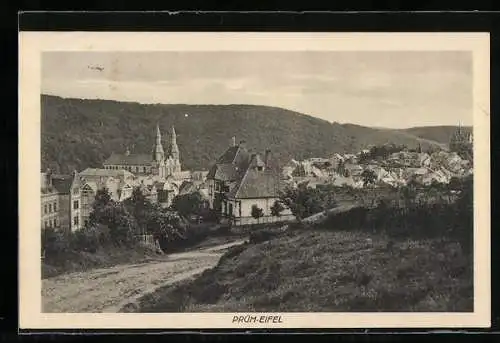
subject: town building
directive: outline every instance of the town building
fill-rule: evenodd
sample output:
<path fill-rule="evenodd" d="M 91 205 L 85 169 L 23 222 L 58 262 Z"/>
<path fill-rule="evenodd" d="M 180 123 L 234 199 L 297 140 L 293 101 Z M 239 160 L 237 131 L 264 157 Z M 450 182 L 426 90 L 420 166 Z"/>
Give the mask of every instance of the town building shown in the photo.
<path fill-rule="evenodd" d="M 55 228 L 60 226 L 59 211 L 59 194 L 57 190 L 52 183 L 52 176 L 49 170 L 45 173 L 41 173 L 41 228 Z"/>
<path fill-rule="evenodd" d="M 219 158 L 209 171 L 207 177 L 209 201 L 209 206 L 219 214 L 222 222 L 229 222 L 235 225 L 244 225 L 289 220 L 294 218 L 289 209 L 285 209 L 279 217 L 273 216 L 271 208 L 279 198 L 279 193 L 285 186 L 281 178 L 279 169 L 272 158 L 270 149 L 266 151 L 264 158 L 259 154 L 249 152 L 243 140 L 237 146 L 233 138 L 233 143 Z M 257 219 L 252 216 L 252 210 L 254 206 L 262 210 L 263 217 Z"/>
<path fill-rule="evenodd" d="M 461 124 L 460 123 L 456 131 L 451 135 L 449 143 L 449 149 L 454 152 L 463 150 L 464 148 L 468 149 L 472 149 L 473 140 L 473 136 L 471 132 L 462 128 Z"/>
<path fill-rule="evenodd" d="M 48 228 L 52 228 L 65 230 L 69 228 L 69 220 L 70 216 L 69 203 L 69 195 L 71 183 L 71 177 L 68 175 L 58 175 L 54 174 L 49 170 L 41 173 L 41 226 L 43 229 Z"/>
<path fill-rule="evenodd" d="M 138 175 L 155 175 L 164 178 L 171 175 L 178 179 L 182 179 L 189 178 L 189 172 L 182 172 L 181 167 L 179 149 L 177 143 L 177 137 L 174 126 L 171 130 L 169 155 L 165 154 L 162 143 L 162 136 L 158 124 L 156 127 L 156 137 L 151 154 L 132 154 L 128 149 L 122 154 L 112 153 L 110 157 L 103 163 L 104 169 L 113 170 L 125 170 Z"/>

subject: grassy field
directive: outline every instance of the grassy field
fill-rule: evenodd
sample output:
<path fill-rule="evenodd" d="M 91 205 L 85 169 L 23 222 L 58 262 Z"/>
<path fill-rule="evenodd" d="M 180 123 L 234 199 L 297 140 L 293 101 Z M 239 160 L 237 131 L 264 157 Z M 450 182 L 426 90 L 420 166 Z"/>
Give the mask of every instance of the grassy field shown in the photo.
<path fill-rule="evenodd" d="M 165 287 L 141 299 L 139 312 L 226 312 L 249 311 L 313 311 L 318 312 L 417 311 L 434 312 L 447 311 L 466 312 L 473 311 L 473 290 L 472 261 L 462 252 L 459 243 L 440 239 L 414 240 L 395 240 L 384 235 L 354 231 L 292 231 L 265 242 L 235 247 L 224 256 L 216 268 L 207 271 L 194 280 L 173 286 Z"/>

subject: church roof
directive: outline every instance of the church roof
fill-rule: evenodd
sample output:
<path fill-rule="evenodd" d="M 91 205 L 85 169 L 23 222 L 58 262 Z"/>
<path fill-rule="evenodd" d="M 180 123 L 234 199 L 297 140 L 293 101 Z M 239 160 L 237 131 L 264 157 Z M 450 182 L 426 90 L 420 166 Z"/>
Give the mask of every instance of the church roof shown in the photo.
<path fill-rule="evenodd" d="M 123 177 L 121 178 L 129 177 L 133 177 L 134 175 L 132 173 L 122 169 L 123 170 L 102 169 L 92 168 L 88 168 L 79 173 L 81 177 Z"/>
<path fill-rule="evenodd" d="M 130 155 L 113 153 L 109 158 L 105 160 L 104 165 L 150 165 L 153 161 L 153 157 L 149 154 L 128 154 Z"/>

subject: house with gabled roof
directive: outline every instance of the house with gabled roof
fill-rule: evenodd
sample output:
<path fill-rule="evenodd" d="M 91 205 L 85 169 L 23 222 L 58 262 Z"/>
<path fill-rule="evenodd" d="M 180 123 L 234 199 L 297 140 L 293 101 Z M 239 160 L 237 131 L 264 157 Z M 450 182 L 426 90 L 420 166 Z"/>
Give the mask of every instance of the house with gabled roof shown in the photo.
<path fill-rule="evenodd" d="M 48 228 L 61 229 L 65 230 L 69 228 L 69 196 L 72 179 L 70 175 L 62 175 L 54 174 L 48 169 L 47 171 L 41 173 L 41 225 L 42 229 Z"/>
<path fill-rule="evenodd" d="M 279 218 L 272 216 L 271 208 L 279 198 L 279 192 L 286 186 L 281 178 L 281 173 L 275 162 L 271 157 L 271 151 L 267 149 L 264 157 L 256 153 L 250 153 L 246 148 L 244 140 L 237 145 L 233 143 L 219 158 L 209 171 L 207 178 L 210 209 L 211 208 L 220 214 L 222 221 L 230 222 L 234 225 L 244 225 L 294 219 L 289 209 L 285 209 Z M 263 217 L 256 219 L 252 217 L 252 206 L 256 206 L 262 210 Z"/>

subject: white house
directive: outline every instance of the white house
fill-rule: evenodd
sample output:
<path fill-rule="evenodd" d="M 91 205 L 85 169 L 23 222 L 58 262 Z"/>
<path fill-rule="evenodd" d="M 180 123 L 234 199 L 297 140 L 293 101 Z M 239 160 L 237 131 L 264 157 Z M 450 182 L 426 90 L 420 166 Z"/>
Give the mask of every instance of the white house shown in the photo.
<path fill-rule="evenodd" d="M 271 208 L 278 199 L 280 190 L 284 189 L 285 185 L 281 178 L 279 170 L 271 158 L 271 151 L 267 150 L 264 159 L 258 154 L 250 154 L 243 141 L 238 145 L 234 145 L 228 148 L 211 168 L 207 176 L 208 190 L 210 207 L 219 213 L 222 222 L 230 222 L 234 225 L 242 225 L 289 220 L 294 218 L 289 209 L 285 209 L 279 217 L 272 216 Z M 252 216 L 252 210 L 254 206 L 262 210 L 263 217 L 257 219 Z"/>

